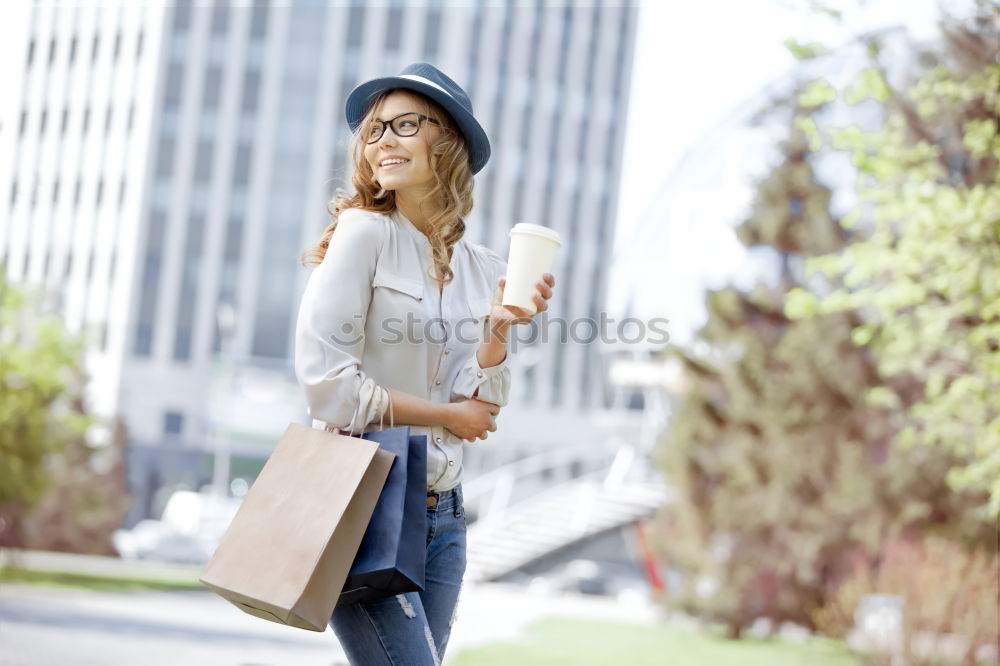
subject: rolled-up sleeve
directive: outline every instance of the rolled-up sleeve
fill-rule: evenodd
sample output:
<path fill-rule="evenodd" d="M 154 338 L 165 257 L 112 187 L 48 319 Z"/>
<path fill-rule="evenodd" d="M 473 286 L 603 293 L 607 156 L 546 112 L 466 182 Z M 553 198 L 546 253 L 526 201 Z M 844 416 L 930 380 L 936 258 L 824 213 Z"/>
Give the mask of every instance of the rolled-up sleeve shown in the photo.
<path fill-rule="evenodd" d="M 382 417 L 388 405 L 388 392 L 359 369 L 365 343 L 365 320 L 371 299 L 372 281 L 383 238 L 381 226 L 376 221 L 349 209 L 341 214 L 323 261 L 315 267 L 308 280 L 297 317 L 295 341 L 295 368 L 297 379 L 304 389 L 311 417 L 336 427 L 357 432 Z"/>
<path fill-rule="evenodd" d="M 454 385 L 454 392 L 467 398 L 475 398 L 479 400 L 492 403 L 502 407 L 506 405 L 509 399 L 511 380 L 511 373 L 507 363 L 507 357 L 498 365 L 482 368 L 479 364 L 477 355 L 473 354 L 460 370 Z"/>

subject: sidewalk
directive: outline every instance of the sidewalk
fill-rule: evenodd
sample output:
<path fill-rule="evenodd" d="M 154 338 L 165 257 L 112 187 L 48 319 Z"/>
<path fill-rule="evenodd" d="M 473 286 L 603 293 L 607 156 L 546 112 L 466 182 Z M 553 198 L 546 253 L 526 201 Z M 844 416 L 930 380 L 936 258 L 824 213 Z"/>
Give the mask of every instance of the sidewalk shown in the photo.
<path fill-rule="evenodd" d="M 0 666 L 31 666 L 71 662 L 75 666 L 175 665 L 236 666 L 247 664 L 274 666 L 343 666 L 347 663 L 331 631 L 316 633 L 289 628 L 246 615 L 210 591 L 148 592 L 113 593 L 26 585 L 6 585 L 0 588 L 0 624 L 4 638 L 0 650 Z M 517 585 L 485 583 L 464 586 L 447 655 L 452 658 L 465 649 L 492 643 L 519 640 L 527 627 L 547 617 L 581 618 L 619 623 L 655 624 L 661 620 L 660 608 L 640 599 L 621 601 L 603 597 L 546 593 Z M 30 569 L 175 580 L 197 580 L 198 569 L 153 562 L 125 562 L 118 559 L 48 553 L 24 553 L 18 564 Z"/>

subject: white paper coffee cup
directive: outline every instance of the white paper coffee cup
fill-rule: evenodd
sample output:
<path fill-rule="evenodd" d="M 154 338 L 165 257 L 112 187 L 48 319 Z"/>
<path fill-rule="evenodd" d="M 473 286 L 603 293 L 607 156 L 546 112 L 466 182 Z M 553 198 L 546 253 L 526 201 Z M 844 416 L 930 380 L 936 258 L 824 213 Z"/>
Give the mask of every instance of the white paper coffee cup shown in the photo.
<path fill-rule="evenodd" d="M 557 250 L 561 245 L 559 234 L 550 228 L 530 223 L 517 223 L 510 232 L 510 247 L 508 257 L 506 280 L 502 305 L 510 305 L 522 308 L 533 314 L 537 311 L 533 298 L 538 291 L 536 284 L 546 272 L 551 272 Z"/>

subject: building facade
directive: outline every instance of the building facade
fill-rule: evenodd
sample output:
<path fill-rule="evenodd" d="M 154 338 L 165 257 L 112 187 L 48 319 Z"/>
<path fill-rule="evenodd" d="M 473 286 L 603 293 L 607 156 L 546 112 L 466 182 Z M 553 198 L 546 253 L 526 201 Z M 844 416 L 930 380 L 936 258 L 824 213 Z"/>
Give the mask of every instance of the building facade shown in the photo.
<path fill-rule="evenodd" d="M 234 458 L 263 459 L 288 420 L 306 420 L 291 370 L 292 338 L 298 303 L 309 272 L 299 260 L 329 222 L 325 204 L 350 181 L 343 102 L 358 81 L 397 72 L 410 61 L 430 61 L 464 85 L 493 144 L 493 159 L 478 177 L 467 237 L 506 255 L 509 228 L 523 220 L 555 228 L 565 239 L 555 271 L 558 289 L 534 341 L 519 342 L 511 355 L 514 409 L 548 420 L 556 440 L 566 414 L 583 414 L 610 404 L 599 341 L 585 342 L 604 306 L 638 9 L 633 3 L 389 2 L 194 3 L 179 1 L 165 4 L 134 3 L 33 7 L 26 11 L 19 62 L 10 63 L 0 140 L 0 261 L 11 281 L 43 286 L 71 330 L 86 333 L 94 412 L 123 419 L 129 431 L 133 487 L 152 488 L 181 480 L 194 487 L 212 475 L 205 455 L 223 446 Z M 560 329 L 577 338 L 561 342 Z"/>

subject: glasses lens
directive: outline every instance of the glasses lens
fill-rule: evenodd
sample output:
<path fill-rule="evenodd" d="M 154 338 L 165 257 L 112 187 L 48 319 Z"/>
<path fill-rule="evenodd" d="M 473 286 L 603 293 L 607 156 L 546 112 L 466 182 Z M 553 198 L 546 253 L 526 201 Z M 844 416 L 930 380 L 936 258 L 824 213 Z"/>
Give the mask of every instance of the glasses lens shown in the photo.
<path fill-rule="evenodd" d="M 374 143 L 380 139 L 385 130 L 385 126 L 383 122 L 379 121 L 374 121 L 369 126 L 367 132 L 367 143 Z"/>
<path fill-rule="evenodd" d="M 419 117 L 417 113 L 412 113 L 399 116 L 392 120 L 392 129 L 397 135 L 405 137 L 415 135 L 419 129 Z"/>

